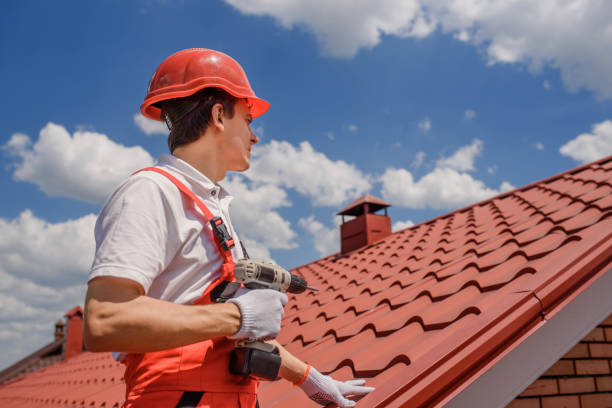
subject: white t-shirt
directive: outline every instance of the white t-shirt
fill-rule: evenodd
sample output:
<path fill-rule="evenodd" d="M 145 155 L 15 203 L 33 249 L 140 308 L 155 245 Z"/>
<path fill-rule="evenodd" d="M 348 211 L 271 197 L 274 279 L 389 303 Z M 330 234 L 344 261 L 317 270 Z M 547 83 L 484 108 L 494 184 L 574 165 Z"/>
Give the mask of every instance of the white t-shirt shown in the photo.
<path fill-rule="evenodd" d="M 147 296 L 181 304 L 190 304 L 197 300 L 205 290 L 219 275 L 223 260 L 214 241 L 210 225 L 204 223 L 204 216 L 191 200 L 186 198 L 174 184 L 163 175 L 150 171 L 144 171 L 130 177 L 121 184 L 108 200 L 97 220 L 95 228 L 96 252 L 88 280 L 102 276 L 113 276 L 134 280 L 143 287 Z M 240 242 L 230 220 L 228 210 L 232 198 L 226 190 L 214 183 L 188 163 L 171 155 L 161 155 L 155 166 L 167 171 L 186 185 L 208 208 L 213 215 L 221 216 L 235 243 L 231 253 L 235 261 L 243 257 Z M 201 217 L 195 216 L 196 211 Z"/>

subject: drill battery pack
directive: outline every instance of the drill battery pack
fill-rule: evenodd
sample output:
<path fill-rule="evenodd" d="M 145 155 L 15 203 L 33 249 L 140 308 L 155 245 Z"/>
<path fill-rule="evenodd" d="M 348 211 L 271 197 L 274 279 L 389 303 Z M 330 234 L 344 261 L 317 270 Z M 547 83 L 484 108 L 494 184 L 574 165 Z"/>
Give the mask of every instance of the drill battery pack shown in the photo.
<path fill-rule="evenodd" d="M 236 375 L 247 376 L 259 380 L 273 381 L 278 379 L 278 375 L 281 364 L 281 359 L 278 348 L 274 345 L 262 342 L 240 342 L 234 350 L 232 350 L 230 357 L 230 373 Z"/>

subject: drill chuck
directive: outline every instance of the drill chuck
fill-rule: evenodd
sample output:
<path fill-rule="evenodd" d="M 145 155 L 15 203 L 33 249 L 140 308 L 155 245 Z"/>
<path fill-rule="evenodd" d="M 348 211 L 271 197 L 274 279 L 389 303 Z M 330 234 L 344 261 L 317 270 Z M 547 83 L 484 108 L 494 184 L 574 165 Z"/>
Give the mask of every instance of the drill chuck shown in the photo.
<path fill-rule="evenodd" d="M 291 274 L 291 278 L 289 287 L 287 291 L 291 293 L 295 293 L 298 294 L 304 292 L 307 288 L 308 286 L 306 281 L 301 277 L 297 275 L 293 274 Z"/>

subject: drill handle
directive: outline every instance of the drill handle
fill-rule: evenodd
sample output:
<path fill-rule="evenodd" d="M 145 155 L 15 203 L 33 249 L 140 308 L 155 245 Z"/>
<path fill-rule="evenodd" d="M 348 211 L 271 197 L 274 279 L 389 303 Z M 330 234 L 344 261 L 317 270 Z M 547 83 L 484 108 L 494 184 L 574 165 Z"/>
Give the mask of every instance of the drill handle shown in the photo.
<path fill-rule="evenodd" d="M 213 289 L 210 293 L 210 298 L 212 302 L 219 303 L 224 303 L 228 300 L 234 297 L 235 294 L 241 286 L 240 282 L 235 282 L 223 281 Z"/>

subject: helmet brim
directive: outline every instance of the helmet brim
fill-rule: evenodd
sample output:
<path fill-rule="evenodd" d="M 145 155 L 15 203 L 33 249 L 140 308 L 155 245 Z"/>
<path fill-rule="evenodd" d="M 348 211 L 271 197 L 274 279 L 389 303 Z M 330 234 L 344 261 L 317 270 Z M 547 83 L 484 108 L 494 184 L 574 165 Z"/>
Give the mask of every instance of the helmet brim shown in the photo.
<path fill-rule="evenodd" d="M 195 89 L 179 89 L 171 92 L 165 91 L 156 95 L 148 95 L 144 103 L 140 106 L 141 113 L 146 117 L 158 121 L 163 121 L 161 114 L 161 109 L 155 106 L 156 103 L 164 100 L 187 97 L 202 89 L 209 87 L 216 87 L 222 89 L 238 99 L 247 99 L 248 103 L 251 107 L 251 113 L 254 118 L 258 117 L 267 112 L 270 106 L 270 103 L 252 94 L 250 95 L 241 95 L 229 89 L 223 84 L 205 84 L 207 85 Z"/>

